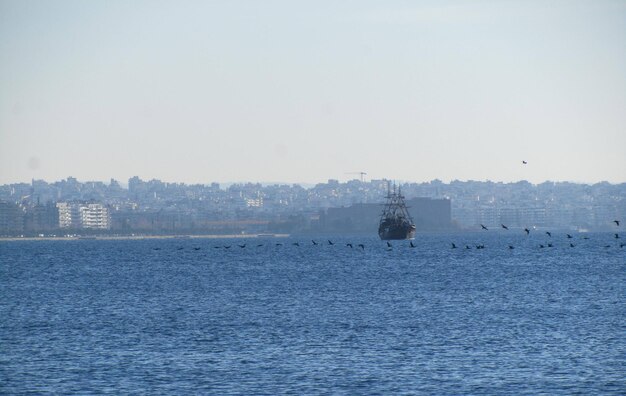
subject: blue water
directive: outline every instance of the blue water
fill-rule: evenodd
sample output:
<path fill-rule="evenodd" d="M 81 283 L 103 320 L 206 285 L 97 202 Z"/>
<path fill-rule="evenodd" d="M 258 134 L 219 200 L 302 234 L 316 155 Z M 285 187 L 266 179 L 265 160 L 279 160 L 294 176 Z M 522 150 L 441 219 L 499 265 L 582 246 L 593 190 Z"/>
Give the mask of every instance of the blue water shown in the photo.
<path fill-rule="evenodd" d="M 315 247 L 308 238 L 266 239 L 93 240 L 0 242 L 0 394 L 45 393 L 260 394 L 626 394 L 626 251 L 611 234 L 589 234 L 589 240 L 532 234 L 486 233 L 418 236 L 412 249 L 406 241 L 394 242 L 391 249 L 375 238 L 337 238 L 332 246 L 322 236 Z M 538 247 L 552 241 L 554 248 Z M 452 240 L 462 248 L 451 249 Z M 472 248 L 484 243 L 485 249 Z"/>

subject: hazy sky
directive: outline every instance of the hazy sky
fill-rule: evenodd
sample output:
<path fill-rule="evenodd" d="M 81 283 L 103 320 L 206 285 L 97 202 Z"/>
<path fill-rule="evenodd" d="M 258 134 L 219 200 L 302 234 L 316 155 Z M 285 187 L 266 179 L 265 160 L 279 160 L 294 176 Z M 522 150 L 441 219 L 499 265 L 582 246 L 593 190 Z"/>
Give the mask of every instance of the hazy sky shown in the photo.
<path fill-rule="evenodd" d="M 532 181 L 626 182 L 626 1 L 232 1 L 0 1 L 0 183 L 28 181 L 32 178 L 56 181 L 71 175 L 82 181 L 114 178 L 124 181 L 132 176 L 189 182 L 275 181 L 308 183 L 357 177 L 346 172 L 367 171 L 367 178 L 386 178 L 409 181 L 456 180 Z"/>

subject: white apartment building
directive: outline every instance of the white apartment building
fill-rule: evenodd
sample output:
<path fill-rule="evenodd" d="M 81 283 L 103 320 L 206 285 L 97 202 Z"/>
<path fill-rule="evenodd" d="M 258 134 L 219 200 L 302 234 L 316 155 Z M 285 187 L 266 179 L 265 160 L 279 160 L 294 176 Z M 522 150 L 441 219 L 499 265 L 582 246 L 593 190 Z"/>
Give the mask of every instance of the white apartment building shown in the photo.
<path fill-rule="evenodd" d="M 78 212 L 75 204 L 70 203 L 66 202 L 57 202 L 56 206 L 58 210 L 59 218 L 59 228 L 73 228 L 78 227 Z"/>
<path fill-rule="evenodd" d="M 99 203 L 86 203 L 64 202 L 59 202 L 56 206 L 59 212 L 59 227 L 64 228 L 104 229 L 109 229 L 111 224 L 109 210 L 107 206 Z"/>
<path fill-rule="evenodd" d="M 80 214 L 81 228 L 92 229 L 110 229 L 110 222 L 109 211 L 107 207 L 101 204 L 97 203 L 93 203 L 79 207 Z"/>

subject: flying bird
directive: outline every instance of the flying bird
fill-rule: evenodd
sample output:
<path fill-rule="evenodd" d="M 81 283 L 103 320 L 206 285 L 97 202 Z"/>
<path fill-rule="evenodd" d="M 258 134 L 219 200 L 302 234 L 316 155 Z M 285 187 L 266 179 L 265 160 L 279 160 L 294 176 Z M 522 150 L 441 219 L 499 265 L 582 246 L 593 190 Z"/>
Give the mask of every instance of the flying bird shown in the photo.
<path fill-rule="evenodd" d="M 467 245 L 464 247 L 468 250 L 472 248 L 468 245 Z"/>
<path fill-rule="evenodd" d="M 300 246 L 299 242 L 295 242 L 291 245 L 297 246 Z"/>
<path fill-rule="evenodd" d="M 199 247 L 195 247 L 192 249 L 197 250 L 195 251 L 202 249 Z"/>
<path fill-rule="evenodd" d="M 615 226 L 619 226 L 620 225 L 620 221 L 618 220 L 614 220 L 613 222 L 617 225 Z"/>
<path fill-rule="evenodd" d="M 553 246 L 553 244 L 552 243 L 548 243 L 547 246 L 548 247 L 552 248 Z"/>
<path fill-rule="evenodd" d="M 314 245 L 318 245 L 318 243 L 314 240 L 312 240 L 312 244 Z"/>
<path fill-rule="evenodd" d="M 514 249 L 514 246 L 510 245 L 507 247 L 510 249 Z"/>
<path fill-rule="evenodd" d="M 388 248 L 392 248 L 392 247 L 391 243 L 387 241 L 386 243 Z"/>
<path fill-rule="evenodd" d="M 330 245 L 334 245 L 334 243 L 332 241 L 328 240 L 328 244 Z"/>
<path fill-rule="evenodd" d="M 522 160 L 522 164 L 524 164 L 524 165 L 528 163 L 526 162 L 528 161 Z"/>
<path fill-rule="evenodd" d="M 568 239 L 574 238 L 570 235 L 570 234 L 566 234 Z"/>
<path fill-rule="evenodd" d="M 524 228 L 524 232 L 525 231 L 528 236 L 530 232 L 530 230 L 528 228 Z"/>
<path fill-rule="evenodd" d="M 619 237 L 620 239 L 619 234 L 615 233 L 614 236 L 615 239 L 619 239 Z"/>
<path fill-rule="evenodd" d="M 570 247 L 572 247 L 572 248 L 576 246 L 572 243 L 570 243 Z"/>
<path fill-rule="evenodd" d="M 456 249 L 458 247 L 453 243 L 451 243 L 451 245 L 452 249 Z"/>
<path fill-rule="evenodd" d="M 364 244 L 359 244 L 358 247 L 360 247 L 363 251 L 365 247 Z"/>
<path fill-rule="evenodd" d="M 352 243 L 348 243 L 345 245 L 351 248 L 353 248 L 353 247 Z"/>
<path fill-rule="evenodd" d="M 506 225 L 502 224 L 501 223 L 501 227 L 504 229 L 508 230 L 508 227 Z"/>
<path fill-rule="evenodd" d="M 413 244 L 413 241 L 410 241 L 410 246 L 411 248 L 415 248 L 417 246 Z"/>
<path fill-rule="evenodd" d="M 546 230 L 546 234 L 550 237 L 551 237 L 551 232 L 547 231 Z"/>
<path fill-rule="evenodd" d="M 241 248 L 245 248 L 246 246 L 246 244 L 241 244 L 243 245 L 237 245 Z"/>
<path fill-rule="evenodd" d="M 482 229 L 487 230 L 488 230 L 488 228 L 482 224 L 480 224 Z"/>

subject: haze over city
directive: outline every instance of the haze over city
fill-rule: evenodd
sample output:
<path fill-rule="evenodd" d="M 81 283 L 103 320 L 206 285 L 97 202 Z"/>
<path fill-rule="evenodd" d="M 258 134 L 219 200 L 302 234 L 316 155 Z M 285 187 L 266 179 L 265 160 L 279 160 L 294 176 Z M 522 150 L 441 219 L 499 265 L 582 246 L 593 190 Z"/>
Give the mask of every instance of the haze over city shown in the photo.
<path fill-rule="evenodd" d="M 345 180 L 359 177 L 351 172 L 367 171 L 367 179 L 428 180 L 560 181 L 620 183 L 626 181 L 626 3 L 619 1 L 467 1 L 257 2 L 158 2 L 0 1 L 0 6 L 0 162 L 0 185 L 39 179 L 54 181 L 73 176 L 81 180 L 126 180 L 133 176 L 191 183 L 250 181 L 265 182 L 316 183 L 331 178 Z"/>

